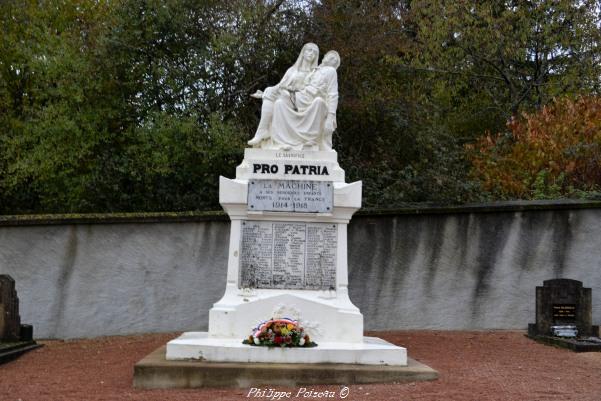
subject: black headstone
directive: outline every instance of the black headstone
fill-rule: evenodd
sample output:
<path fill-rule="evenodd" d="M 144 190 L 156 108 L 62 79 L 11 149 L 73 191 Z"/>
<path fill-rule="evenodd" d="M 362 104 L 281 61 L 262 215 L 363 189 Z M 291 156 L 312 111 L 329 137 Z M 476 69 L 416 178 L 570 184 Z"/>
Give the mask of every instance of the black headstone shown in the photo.
<path fill-rule="evenodd" d="M 592 296 L 590 288 L 584 288 L 581 281 L 566 279 L 553 279 L 544 281 L 542 287 L 536 287 L 536 323 L 529 327 L 529 334 L 534 335 L 551 335 L 551 326 L 558 325 L 574 325 L 577 327 L 579 336 L 589 336 L 593 335 L 592 317 Z"/>
<path fill-rule="evenodd" d="M 0 341 L 16 341 L 20 340 L 21 334 L 21 328 L 19 312 L 19 302 L 16 291 L 14 279 L 8 275 L 0 275 Z"/>

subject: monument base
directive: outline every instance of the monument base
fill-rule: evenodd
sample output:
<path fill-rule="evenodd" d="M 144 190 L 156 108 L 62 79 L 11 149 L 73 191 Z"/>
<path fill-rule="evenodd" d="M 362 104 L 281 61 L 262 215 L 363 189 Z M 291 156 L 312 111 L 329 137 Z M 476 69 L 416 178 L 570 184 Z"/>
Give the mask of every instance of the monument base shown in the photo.
<path fill-rule="evenodd" d="M 575 352 L 601 352 L 601 338 L 593 336 L 586 337 L 572 338 L 555 337 L 551 336 L 531 334 L 530 333 L 525 336 L 540 343 L 568 349 Z"/>
<path fill-rule="evenodd" d="M 31 340 L 30 341 L 26 341 L 4 342 L 0 341 L 0 364 L 2 364 L 13 360 L 25 353 L 34 349 L 41 347 L 43 345 L 37 344 L 35 341 Z"/>
<path fill-rule="evenodd" d="M 180 361 L 166 360 L 166 347 L 162 346 L 137 363 L 134 368 L 134 387 L 141 389 L 157 389 L 215 387 L 248 388 L 255 387 L 276 386 L 297 387 L 302 385 L 333 384 L 345 385 L 392 382 L 396 383 L 434 380 L 438 379 L 438 373 L 429 367 L 412 359 L 407 358 L 407 366 L 394 366 L 343 364 L 259 363 L 249 363 L 233 362 L 225 363 L 201 361 Z"/>
<path fill-rule="evenodd" d="M 242 344 L 242 339 L 234 338 L 235 339 L 209 337 L 208 332 L 188 332 L 167 343 L 166 350 L 166 360 L 196 360 L 212 362 L 276 363 L 318 363 L 325 363 L 374 365 L 407 366 L 407 353 L 405 348 L 397 346 L 379 338 L 371 337 L 364 337 L 362 342 L 355 343 L 337 342 L 320 342 L 317 347 L 307 348 L 287 348 L 256 346 Z"/>

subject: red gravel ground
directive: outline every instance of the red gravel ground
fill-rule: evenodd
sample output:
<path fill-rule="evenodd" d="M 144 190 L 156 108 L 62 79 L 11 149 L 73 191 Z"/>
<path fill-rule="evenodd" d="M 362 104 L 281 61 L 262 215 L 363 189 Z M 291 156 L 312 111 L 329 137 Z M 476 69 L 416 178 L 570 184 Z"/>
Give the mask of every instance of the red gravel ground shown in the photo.
<path fill-rule="evenodd" d="M 576 353 L 536 343 L 524 337 L 524 333 L 515 331 L 471 332 L 402 331 L 371 333 L 408 348 L 410 356 L 438 370 L 440 377 L 437 381 L 401 384 L 349 385 L 347 400 L 359 401 L 418 400 L 578 400 L 601 401 L 601 353 Z M 229 401 L 269 399 L 248 397 L 249 389 L 140 390 L 132 389 L 133 364 L 178 334 L 173 333 L 90 339 L 73 341 L 41 341 L 45 346 L 22 356 L 18 359 L 0 366 L 0 401 L 90 400 L 154 400 L 158 401 L 193 400 Z M 342 386 L 325 386 L 309 386 L 307 390 L 335 392 L 333 399 L 341 400 L 340 393 Z M 306 400 L 318 398 L 295 397 L 299 389 L 276 388 L 275 390 L 292 392 L 289 399 Z"/>

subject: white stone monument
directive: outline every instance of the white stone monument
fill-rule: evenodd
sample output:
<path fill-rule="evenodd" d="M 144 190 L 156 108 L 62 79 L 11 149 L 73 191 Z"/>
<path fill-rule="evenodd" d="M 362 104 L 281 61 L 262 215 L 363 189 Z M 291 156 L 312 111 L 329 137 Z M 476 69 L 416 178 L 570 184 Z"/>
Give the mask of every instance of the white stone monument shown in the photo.
<path fill-rule="evenodd" d="M 317 66 L 318 50 L 316 45 L 309 43 L 304 46 L 295 64 L 288 70 L 280 83 L 252 96 L 263 100 L 261 121 L 241 164 L 237 169 L 235 179 L 220 177 L 220 203 L 231 219 L 231 229 L 225 295 L 209 310 L 209 332 L 188 332 L 167 344 L 166 359 L 171 360 L 195 359 L 218 362 L 313 363 L 330 363 L 407 366 L 407 350 L 377 338 L 363 336 L 363 317 L 348 295 L 347 226 L 352 216 L 361 206 L 361 182 L 345 183 L 344 171 L 338 165 L 337 154 L 332 148 L 332 134 L 336 126 L 336 112 L 338 97 L 336 70 L 340 62 L 338 54 L 332 50 L 326 54 L 321 65 Z M 318 345 L 312 348 L 290 348 L 255 346 L 242 343 L 259 323 L 270 318 L 295 318 Z"/>

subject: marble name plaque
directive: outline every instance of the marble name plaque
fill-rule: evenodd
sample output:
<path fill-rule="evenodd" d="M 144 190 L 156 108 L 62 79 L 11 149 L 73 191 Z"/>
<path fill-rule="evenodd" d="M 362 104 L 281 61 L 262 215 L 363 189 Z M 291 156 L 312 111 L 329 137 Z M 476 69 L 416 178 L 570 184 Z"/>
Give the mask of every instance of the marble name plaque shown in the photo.
<path fill-rule="evenodd" d="M 248 198 L 247 209 L 253 211 L 271 211 L 294 212 L 325 213 L 331 213 L 333 206 L 333 182 L 321 181 L 266 180 L 262 180 L 254 179 L 249 181 L 248 188 Z"/>
<path fill-rule="evenodd" d="M 556 320 L 565 320 L 574 321 L 576 317 L 576 305 L 570 304 L 555 304 L 552 306 L 553 318 Z"/>
<path fill-rule="evenodd" d="M 336 285 L 337 224 L 325 223 L 285 222 L 263 221 L 242 221 L 242 227 L 239 278 L 239 288 L 274 289 L 325 290 L 335 289 Z"/>

